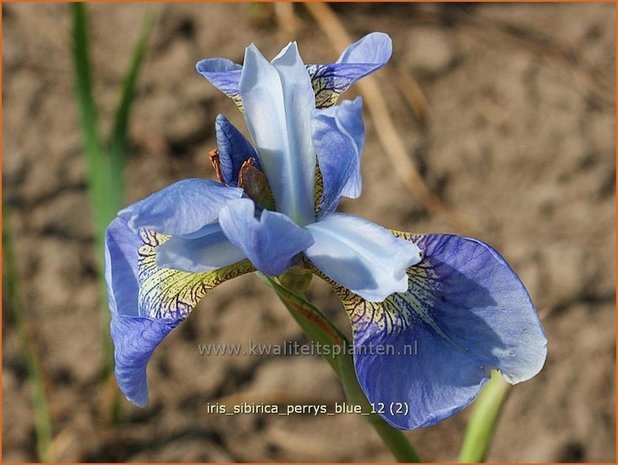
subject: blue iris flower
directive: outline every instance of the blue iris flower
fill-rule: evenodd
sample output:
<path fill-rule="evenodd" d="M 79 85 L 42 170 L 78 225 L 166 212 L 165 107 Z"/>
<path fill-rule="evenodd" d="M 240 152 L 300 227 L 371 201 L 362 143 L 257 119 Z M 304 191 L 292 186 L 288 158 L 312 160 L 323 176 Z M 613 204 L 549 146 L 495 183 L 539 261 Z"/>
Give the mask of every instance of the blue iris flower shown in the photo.
<path fill-rule="evenodd" d="M 531 299 L 515 273 L 495 250 L 480 241 L 458 236 L 437 234 L 416 235 L 388 230 L 365 219 L 334 211 L 342 197 L 357 198 L 361 192 L 360 159 L 364 141 L 361 98 L 336 104 L 338 96 L 356 80 L 381 68 L 391 58 L 391 40 L 386 34 L 372 33 L 348 47 L 335 64 L 305 65 L 292 42 L 269 63 L 253 44 L 246 49 L 243 66 L 224 59 L 202 60 L 196 70 L 236 102 L 243 112 L 253 145 L 222 115 L 216 119 L 218 181 L 199 179 L 182 180 L 122 210 L 108 228 L 106 238 L 106 274 L 112 318 L 111 331 L 115 347 L 115 371 L 118 385 L 129 400 L 142 407 L 148 402 L 146 366 L 157 344 L 190 313 L 202 296 L 221 282 L 257 270 L 275 277 L 295 265 L 305 265 L 330 283 L 342 300 L 353 327 L 355 367 L 360 384 L 371 403 L 406 403 L 410 410 L 404 414 L 386 409 L 382 416 L 395 427 L 408 429 L 432 425 L 460 410 L 473 401 L 495 368 L 512 384 L 527 380 L 539 372 L 546 358 L 546 340 Z"/>

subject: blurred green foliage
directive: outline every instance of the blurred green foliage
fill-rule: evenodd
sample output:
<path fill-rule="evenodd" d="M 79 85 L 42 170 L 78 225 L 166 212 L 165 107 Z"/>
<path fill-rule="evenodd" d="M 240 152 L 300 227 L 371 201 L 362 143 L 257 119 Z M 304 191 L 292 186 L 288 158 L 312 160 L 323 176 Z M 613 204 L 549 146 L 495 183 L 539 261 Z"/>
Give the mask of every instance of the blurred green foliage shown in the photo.
<path fill-rule="evenodd" d="M 137 42 L 133 50 L 127 70 L 120 89 L 120 94 L 110 135 L 104 140 L 100 133 L 97 107 L 93 90 L 87 10 L 86 5 L 74 2 L 71 6 L 72 20 L 72 53 L 74 69 L 75 93 L 79 110 L 84 152 L 88 168 L 88 183 L 97 250 L 101 288 L 101 302 L 106 302 L 106 287 L 103 273 L 104 237 L 106 228 L 123 206 L 124 174 L 128 149 L 128 127 L 131 110 L 136 92 L 136 84 L 144 57 L 148 39 L 154 26 L 155 16 L 152 10 L 147 11 Z M 102 331 L 104 359 L 104 376 L 109 377 L 113 370 L 113 351 L 109 334 L 109 313 L 106 305 L 102 305 Z"/>

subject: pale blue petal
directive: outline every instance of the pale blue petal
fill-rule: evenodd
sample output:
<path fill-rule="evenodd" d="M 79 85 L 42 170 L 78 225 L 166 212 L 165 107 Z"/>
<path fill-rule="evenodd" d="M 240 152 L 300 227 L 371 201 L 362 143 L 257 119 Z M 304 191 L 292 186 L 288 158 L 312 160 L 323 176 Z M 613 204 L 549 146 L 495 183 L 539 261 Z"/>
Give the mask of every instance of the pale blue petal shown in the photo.
<path fill-rule="evenodd" d="M 196 70 L 214 86 L 231 98 L 237 98 L 239 93 L 239 85 L 242 66 L 227 59 L 219 58 L 200 60 L 196 65 Z"/>
<path fill-rule="evenodd" d="M 410 242 L 394 237 L 388 230 L 365 219 L 341 213 L 334 213 L 324 217 L 320 222 L 306 226 L 314 240 L 314 244 L 305 250 L 306 255 L 324 274 L 344 287 L 370 301 L 381 301 L 394 292 L 406 291 L 408 282 L 406 269 L 420 261 L 419 248 Z"/>
<path fill-rule="evenodd" d="M 247 48 L 240 84 L 240 92 L 244 106 L 247 125 L 254 141 L 277 206 L 277 210 L 285 214 L 301 226 L 315 221 L 313 193 L 316 158 L 311 141 L 311 118 L 314 107 L 314 99 L 308 75 L 297 51 L 296 46 L 293 42 L 282 51 L 272 64 L 265 59 L 254 45 Z"/>
<path fill-rule="evenodd" d="M 265 210 L 256 219 L 255 205 L 250 199 L 241 199 L 228 203 L 221 211 L 219 220 L 222 229 L 230 241 L 242 250 L 256 268 L 266 274 L 274 276 L 281 274 L 293 264 L 294 257 L 312 244 L 313 240 L 308 232 L 298 226 L 282 213 Z"/>
<path fill-rule="evenodd" d="M 157 266 L 190 272 L 209 272 L 236 263 L 246 258 L 244 252 L 228 240 L 217 222 L 200 229 L 200 237 L 194 238 L 173 237 L 157 248 Z"/>
<path fill-rule="evenodd" d="M 165 234 L 176 235 L 190 234 L 198 230 L 205 225 L 216 221 L 220 208 L 229 201 L 240 198 L 243 193 L 242 189 L 224 186 L 212 180 L 200 179 L 187 179 L 175 183 L 133 204 L 119 212 L 118 216 L 125 219 L 133 230 L 146 229 Z"/>
<path fill-rule="evenodd" d="M 355 364 L 359 382 L 371 403 L 406 403 L 408 412 L 396 413 L 387 409 L 383 416 L 393 426 L 404 429 L 430 426 L 460 411 L 474 400 L 493 369 L 499 369 L 508 382 L 515 383 L 529 379 L 539 372 L 546 358 L 547 342 L 534 307 L 525 288 L 517 276 L 497 252 L 479 241 L 451 235 L 408 236 L 423 251 L 423 261 L 409 269 L 409 287 L 407 292 L 394 294 L 380 304 L 371 304 L 355 297 L 343 299 L 354 329 Z"/>
<path fill-rule="evenodd" d="M 261 169 L 261 167 L 257 153 L 250 143 L 235 126 L 234 127 L 225 116 L 221 114 L 217 116 L 215 125 L 218 150 L 222 176 L 225 183 L 231 186 L 236 186 L 238 183 L 238 177 L 241 166 L 247 159 L 254 159 L 254 165 L 257 169 Z"/>
<path fill-rule="evenodd" d="M 319 166 L 323 182 L 323 194 L 318 206 L 320 217 L 335 210 L 342 196 L 356 198 L 361 194 L 362 182 L 360 162 L 364 139 L 364 126 L 362 118 L 362 99 L 359 97 L 353 101 L 345 101 L 338 105 L 325 109 L 316 110 L 313 119 L 313 143 L 318 159 Z"/>
<path fill-rule="evenodd" d="M 386 34 L 377 32 L 369 34 L 348 47 L 339 58 L 336 63 L 313 65 L 306 67 L 311 77 L 316 100 L 316 107 L 323 108 L 335 104 L 340 94 L 344 92 L 356 81 L 382 68 L 390 59 L 392 52 L 392 43 L 390 37 Z"/>

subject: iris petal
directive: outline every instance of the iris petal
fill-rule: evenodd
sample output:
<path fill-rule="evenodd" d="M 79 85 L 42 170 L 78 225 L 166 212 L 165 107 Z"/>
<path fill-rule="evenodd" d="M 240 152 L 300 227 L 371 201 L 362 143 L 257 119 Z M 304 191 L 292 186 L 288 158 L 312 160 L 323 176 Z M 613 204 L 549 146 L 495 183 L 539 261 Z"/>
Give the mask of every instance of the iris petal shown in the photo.
<path fill-rule="evenodd" d="M 116 218 L 108 227 L 106 234 L 105 262 L 106 261 L 105 273 L 108 290 L 108 299 L 112 315 L 110 328 L 114 343 L 115 363 L 115 374 L 118 385 L 128 399 L 135 404 L 142 407 L 146 405 L 148 397 L 146 374 L 146 365 L 155 348 L 163 339 L 181 320 L 180 318 L 155 320 L 151 318 L 139 316 L 138 303 L 138 250 L 142 243 L 138 235 L 131 230 L 124 219 Z"/>
<path fill-rule="evenodd" d="M 254 148 L 236 127 L 234 127 L 224 115 L 218 115 L 215 124 L 217 144 L 222 175 L 226 184 L 233 186 L 238 185 L 238 177 L 241 166 L 247 160 L 251 158 L 255 160 L 254 166 L 260 170 L 261 167 L 258 156 Z"/>
<path fill-rule="evenodd" d="M 119 217 L 110 224 L 106 232 L 106 248 L 105 252 L 106 266 L 105 275 L 108 289 L 110 310 L 112 314 L 111 331 L 114 347 L 116 380 L 121 390 L 129 400 L 139 406 L 147 404 L 148 394 L 146 374 L 146 366 L 154 350 L 167 334 L 181 322 L 208 291 L 226 280 L 255 270 L 247 260 L 210 273 L 190 273 L 162 268 L 156 266 L 156 248 L 166 241 L 167 237 L 151 231 L 140 230 L 136 235 L 124 219 Z"/>
<path fill-rule="evenodd" d="M 111 222 L 106 231 L 105 244 L 105 275 L 107 287 L 109 304 L 112 315 L 137 315 L 138 311 L 137 303 L 138 295 L 138 274 L 137 251 L 141 244 L 139 236 L 130 229 L 124 219 L 116 218 Z"/>
<path fill-rule="evenodd" d="M 173 329 L 183 320 L 179 319 L 155 319 L 143 317 L 129 317 L 117 316 L 112 318 L 111 325 L 111 334 L 114 342 L 115 364 L 115 375 L 118 386 L 129 401 L 140 407 L 145 407 L 148 402 L 148 386 L 146 373 L 147 365 L 155 349 L 169 333 Z"/>
<path fill-rule="evenodd" d="M 247 48 L 240 84 L 240 91 L 244 106 L 247 125 L 254 141 L 277 206 L 277 210 L 285 214 L 301 226 L 315 221 L 313 199 L 314 177 L 316 161 L 311 139 L 311 117 L 314 106 L 314 100 L 308 76 L 295 44 L 291 43 L 270 64 L 253 45 Z"/>
<path fill-rule="evenodd" d="M 218 223 L 214 223 L 203 228 L 200 237 L 193 239 L 189 239 L 181 237 L 173 237 L 157 248 L 157 263 L 159 267 L 199 273 L 212 271 L 239 262 L 247 257 L 242 250 L 230 242 L 223 232 Z"/>
<path fill-rule="evenodd" d="M 312 244 L 312 239 L 309 233 L 292 222 L 288 217 L 281 213 L 264 210 L 257 219 L 255 215 L 255 205 L 250 199 L 241 199 L 230 203 L 221 210 L 219 222 L 229 240 L 243 251 L 256 268 L 266 274 L 274 276 L 282 273 L 292 265 L 293 258 Z"/>
<path fill-rule="evenodd" d="M 382 68 L 390 59 L 392 52 L 392 43 L 390 38 L 387 34 L 376 32 L 367 35 L 349 46 L 338 59 L 336 63 L 311 65 L 307 68 L 310 74 L 318 108 L 324 108 L 335 104 L 340 94 L 346 91 L 356 81 Z"/>
<path fill-rule="evenodd" d="M 336 63 L 307 65 L 306 68 L 310 76 L 317 107 L 324 108 L 335 104 L 340 94 L 346 90 L 356 81 L 382 68 L 389 61 L 392 51 L 392 44 L 388 34 L 376 33 L 369 34 L 347 47 Z M 199 61 L 196 66 L 197 71 L 217 88 L 233 99 L 241 110 L 243 106 L 240 96 L 239 85 L 242 66 L 226 59 L 214 58 Z"/>
<path fill-rule="evenodd" d="M 393 426 L 404 429 L 430 426 L 458 412 L 474 400 L 493 369 L 498 369 L 509 382 L 514 383 L 532 378 L 541 368 L 546 358 L 546 339 L 530 298 L 523 284 L 498 253 L 485 244 L 474 240 L 452 235 L 413 235 L 397 233 L 402 237 L 416 243 L 424 253 L 423 261 L 408 269 L 409 287 L 407 292 L 394 294 L 381 303 L 370 303 L 335 284 L 335 289 L 342 299 L 351 320 L 354 333 L 355 363 L 358 379 L 370 402 L 387 404 L 402 403 L 407 405 L 408 413 L 386 412 L 382 415 Z"/>
<path fill-rule="evenodd" d="M 168 241 L 170 237 L 146 230 L 140 230 L 140 238 L 142 244 L 138 251 L 139 288 L 138 299 L 139 315 L 155 318 L 185 318 L 210 289 L 227 280 L 255 270 L 247 260 L 209 272 L 199 273 L 187 272 L 168 268 L 160 267 L 157 262 L 157 250 Z"/>
<path fill-rule="evenodd" d="M 388 230 L 365 219 L 341 213 L 334 213 L 324 217 L 320 222 L 306 226 L 314 240 L 314 244 L 305 251 L 305 255 L 326 275 L 346 288 L 370 301 L 381 301 L 394 292 L 404 292 L 407 288 L 406 268 L 420 261 L 419 250 L 417 246 L 407 241 L 394 237 Z"/>
<path fill-rule="evenodd" d="M 357 64 L 372 65 L 376 67 L 371 72 L 375 71 L 388 62 L 392 54 L 392 42 L 390 38 L 387 34 L 379 32 L 375 32 L 369 34 L 347 47 L 337 60 L 338 64 Z"/>
<path fill-rule="evenodd" d="M 196 65 L 196 70 L 214 86 L 226 95 L 234 100 L 241 109 L 242 107 L 239 92 L 239 85 L 242 68 L 242 66 L 227 59 L 219 58 L 208 59 L 200 60 Z"/>
<path fill-rule="evenodd" d="M 359 97 L 353 101 L 345 101 L 338 105 L 315 111 L 312 125 L 313 133 L 313 143 L 317 156 L 322 179 L 323 193 L 318 205 L 319 217 L 335 210 L 342 196 L 353 198 L 360 196 L 362 185 L 360 162 L 361 154 L 364 142 L 364 126 L 362 118 L 362 99 Z"/>
<path fill-rule="evenodd" d="M 212 180 L 200 179 L 187 179 L 175 183 L 133 204 L 119 212 L 118 216 L 125 219 L 133 230 L 146 229 L 164 234 L 181 235 L 193 233 L 208 224 L 216 221 L 220 209 L 228 201 L 240 198 L 243 193 L 242 189 L 224 186 Z"/>

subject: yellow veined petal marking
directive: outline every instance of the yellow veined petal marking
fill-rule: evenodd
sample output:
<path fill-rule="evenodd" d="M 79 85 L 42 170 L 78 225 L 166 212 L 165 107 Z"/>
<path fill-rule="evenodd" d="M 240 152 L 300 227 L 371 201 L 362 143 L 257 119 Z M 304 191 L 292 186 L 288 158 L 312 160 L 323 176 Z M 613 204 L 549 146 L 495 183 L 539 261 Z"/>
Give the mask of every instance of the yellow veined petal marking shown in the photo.
<path fill-rule="evenodd" d="M 195 306 L 209 291 L 227 280 L 255 271 L 255 269 L 247 259 L 214 271 L 202 273 L 194 273 L 159 267 L 156 263 L 156 247 L 168 240 L 169 236 L 146 230 L 140 230 L 140 236 L 142 243 L 138 253 L 139 294 L 138 298 L 140 315 L 155 318 L 186 318 Z"/>
<path fill-rule="evenodd" d="M 359 328 L 371 324 L 388 333 L 400 332 L 416 322 L 421 322 L 429 326 L 439 335 L 452 342 L 428 311 L 432 306 L 435 293 L 440 289 L 441 284 L 435 271 L 424 257 L 421 262 L 407 269 L 408 281 L 408 293 L 394 293 L 381 302 L 369 302 L 345 288 L 323 274 L 311 264 L 312 271 L 333 286 L 336 295 L 340 298 L 354 328 Z M 390 231 L 396 236 L 415 243 L 419 243 L 423 237 L 423 235 L 397 231 Z"/>

